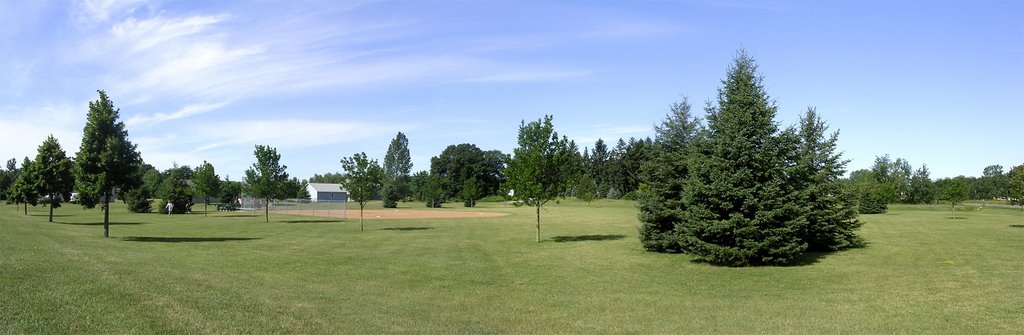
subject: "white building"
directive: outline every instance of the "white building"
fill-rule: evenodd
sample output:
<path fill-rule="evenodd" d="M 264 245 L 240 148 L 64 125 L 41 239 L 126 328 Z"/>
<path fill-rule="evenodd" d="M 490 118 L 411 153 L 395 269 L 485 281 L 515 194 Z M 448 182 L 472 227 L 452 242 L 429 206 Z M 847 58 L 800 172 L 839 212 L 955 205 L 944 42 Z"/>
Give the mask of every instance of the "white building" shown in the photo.
<path fill-rule="evenodd" d="M 348 200 L 348 194 L 347 190 L 342 189 L 340 184 L 314 183 L 309 183 L 307 186 L 307 190 L 310 195 L 310 199 L 314 202 L 323 201 L 337 201 L 344 202 Z"/>

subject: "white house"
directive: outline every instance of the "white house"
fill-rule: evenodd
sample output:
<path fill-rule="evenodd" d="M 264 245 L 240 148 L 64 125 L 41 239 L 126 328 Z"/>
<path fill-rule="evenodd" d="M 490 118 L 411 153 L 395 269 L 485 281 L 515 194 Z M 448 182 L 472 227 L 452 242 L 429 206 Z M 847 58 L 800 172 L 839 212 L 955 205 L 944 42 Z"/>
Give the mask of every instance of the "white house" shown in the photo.
<path fill-rule="evenodd" d="M 344 202 L 348 200 L 348 194 L 347 190 L 342 189 L 340 184 L 314 183 L 309 183 L 307 186 L 307 190 L 310 195 L 310 199 L 314 202 L 323 201 L 337 201 Z"/>

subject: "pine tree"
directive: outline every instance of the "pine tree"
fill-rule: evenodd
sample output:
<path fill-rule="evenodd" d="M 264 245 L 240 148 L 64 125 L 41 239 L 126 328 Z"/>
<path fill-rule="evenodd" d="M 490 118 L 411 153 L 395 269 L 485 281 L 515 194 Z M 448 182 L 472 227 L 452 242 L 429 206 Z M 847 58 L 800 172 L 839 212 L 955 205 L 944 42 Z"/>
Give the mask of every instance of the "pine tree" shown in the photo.
<path fill-rule="evenodd" d="M 688 161 L 688 176 L 683 186 L 682 197 L 685 210 L 676 229 L 680 232 L 680 244 L 683 250 L 711 263 L 734 266 L 768 264 L 783 264 L 789 262 L 806 250 L 808 244 L 803 242 L 800 235 L 807 223 L 800 192 L 787 183 L 786 176 L 793 143 L 792 136 L 782 136 L 774 119 L 778 109 L 765 91 L 754 62 L 745 51 L 740 51 L 719 90 L 717 104 L 708 103 L 707 112 L 708 126 L 707 135 L 697 141 Z"/>
<path fill-rule="evenodd" d="M 92 208 L 101 203 L 104 211 L 104 237 L 109 237 L 109 203 L 113 198 L 115 189 L 119 189 L 122 194 L 141 185 L 141 177 L 137 172 L 142 163 L 141 157 L 137 150 L 137 146 L 128 140 L 128 133 L 123 122 L 119 121 L 119 109 L 116 109 L 104 91 L 100 90 L 98 100 L 89 103 L 89 110 L 80 149 L 75 158 L 77 187 L 80 196 L 79 203 L 86 208 Z"/>

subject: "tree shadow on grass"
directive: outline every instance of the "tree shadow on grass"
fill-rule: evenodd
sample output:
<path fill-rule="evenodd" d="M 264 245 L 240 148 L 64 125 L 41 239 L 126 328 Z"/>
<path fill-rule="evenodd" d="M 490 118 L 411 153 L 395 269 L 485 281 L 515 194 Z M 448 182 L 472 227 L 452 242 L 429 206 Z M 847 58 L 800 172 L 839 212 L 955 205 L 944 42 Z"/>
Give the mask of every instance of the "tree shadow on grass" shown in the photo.
<path fill-rule="evenodd" d="M 344 220 L 340 219 L 336 219 L 330 220 L 332 219 L 323 220 L 308 219 L 304 220 L 284 220 L 279 222 L 288 223 L 330 223 L 347 222 Z"/>
<path fill-rule="evenodd" d="M 1007 227 L 1016 228 L 1024 228 L 1024 225 L 1018 224 L 1012 224 Z"/>
<path fill-rule="evenodd" d="M 192 242 L 215 242 L 238 241 L 256 240 L 260 238 L 234 237 L 159 237 L 137 236 L 130 236 L 121 239 L 125 241 L 138 242 L 160 242 L 169 243 Z"/>
<path fill-rule="evenodd" d="M 411 231 L 426 230 L 430 230 L 435 228 L 433 227 L 392 227 L 390 228 L 381 228 L 378 230 L 399 231 Z"/>
<path fill-rule="evenodd" d="M 49 214 L 47 213 L 30 213 L 29 216 L 45 217 L 49 217 Z M 53 217 L 64 217 L 71 216 L 70 214 L 53 214 Z"/>
<path fill-rule="evenodd" d="M 53 223 L 68 225 L 94 226 L 101 226 L 105 224 L 102 222 L 66 222 L 54 221 Z M 144 222 L 109 222 L 109 225 L 113 226 L 116 225 L 133 225 L 148 224 Z"/>
<path fill-rule="evenodd" d="M 604 241 L 617 240 L 625 238 L 625 235 L 613 234 L 608 234 L 604 235 L 585 235 L 563 236 L 556 236 L 552 237 L 552 241 L 560 243 L 565 242 L 597 241 Z"/>

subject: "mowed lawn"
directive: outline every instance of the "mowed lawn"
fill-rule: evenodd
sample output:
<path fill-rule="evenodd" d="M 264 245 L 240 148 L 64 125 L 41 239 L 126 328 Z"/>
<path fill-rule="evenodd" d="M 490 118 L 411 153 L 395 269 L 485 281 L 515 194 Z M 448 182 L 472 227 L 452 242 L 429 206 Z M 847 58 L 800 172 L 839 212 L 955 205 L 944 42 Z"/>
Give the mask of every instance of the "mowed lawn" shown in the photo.
<path fill-rule="evenodd" d="M 625 201 L 596 201 L 590 205 L 569 200 L 543 211 L 542 243 L 534 242 L 533 210 L 486 202 L 475 210 L 509 212 L 510 216 L 472 219 L 366 220 L 366 231 L 360 233 L 357 219 L 336 220 L 272 214 L 268 224 L 261 215 L 242 213 L 176 216 L 126 213 L 120 204 L 113 207 L 111 238 L 102 238 L 102 212 L 71 205 L 56 210 L 55 224 L 46 222 L 46 207 L 29 208 L 28 217 L 11 205 L 0 206 L 0 333 L 137 333 L 339 333 L 348 334 L 629 333 L 652 334 L 709 333 L 925 333 L 1006 334 L 1024 331 L 1024 214 L 1018 209 L 976 209 L 957 213 L 965 219 L 951 220 L 946 206 L 894 206 L 888 214 L 862 216 L 867 248 L 806 257 L 801 264 L 787 267 L 726 268 L 693 262 L 689 256 L 643 252 L 637 239 L 635 204 Z M 407 203 L 404 207 L 423 209 L 420 203 Z"/>

